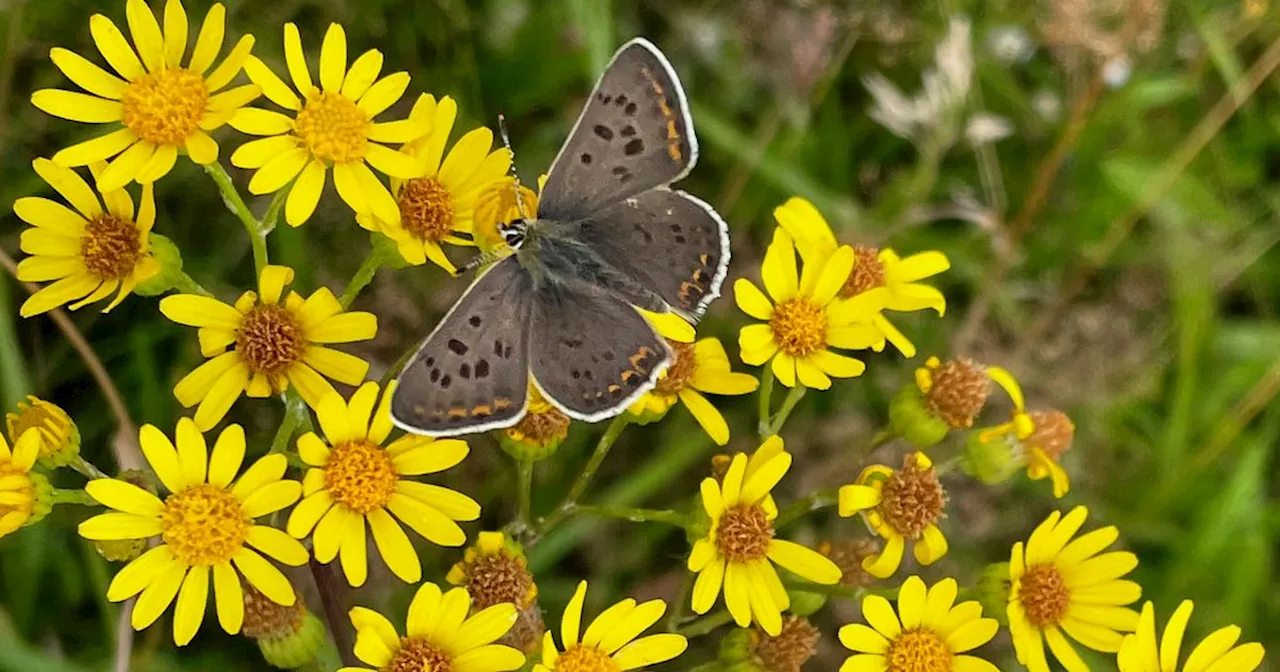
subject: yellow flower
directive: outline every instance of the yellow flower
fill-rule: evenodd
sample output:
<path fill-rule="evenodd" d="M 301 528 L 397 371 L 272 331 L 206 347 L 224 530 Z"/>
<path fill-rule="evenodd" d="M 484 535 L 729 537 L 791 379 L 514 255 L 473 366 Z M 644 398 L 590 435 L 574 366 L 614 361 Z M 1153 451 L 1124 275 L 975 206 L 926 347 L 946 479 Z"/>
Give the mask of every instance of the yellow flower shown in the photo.
<path fill-rule="evenodd" d="M 30 429 L 15 441 L 12 450 L 4 437 L 0 435 L 0 537 L 4 537 L 27 524 L 31 518 L 36 503 L 34 497 L 36 486 L 31 470 L 39 454 L 41 440 L 38 430 Z"/>
<path fill-rule="evenodd" d="M 401 637 L 391 622 L 379 613 L 363 607 L 353 608 L 348 614 L 357 633 L 354 649 L 356 657 L 366 664 L 383 671 L 504 672 L 519 669 L 525 662 L 525 656 L 514 648 L 493 643 L 507 633 L 517 619 L 517 612 L 513 604 L 499 604 L 483 610 L 467 618 L 472 601 L 465 588 L 455 588 L 444 594 L 434 583 L 424 583 L 413 598 L 408 610 L 406 635 Z M 341 672 L 360 672 L 369 668 L 345 667 Z"/>
<path fill-rule="evenodd" d="M 299 226 L 312 216 L 322 192 L 330 166 L 338 195 L 358 214 L 371 211 L 393 222 L 400 218 L 393 196 L 372 172 L 371 167 L 391 177 L 408 178 L 422 174 L 422 162 L 383 144 L 412 141 L 428 129 L 416 118 L 386 122 L 372 121 L 400 99 L 411 80 L 407 72 L 396 72 L 378 80 L 384 57 L 376 48 L 366 52 L 347 68 L 347 43 L 342 26 L 331 23 L 320 48 L 319 85 L 314 84 L 306 62 L 297 25 L 286 22 L 284 30 L 285 61 L 295 89 L 291 89 L 257 57 L 247 59 L 244 70 L 270 101 L 294 114 L 290 115 L 258 108 L 243 108 L 229 123 L 240 132 L 266 137 L 243 144 L 233 154 L 230 161 L 237 167 L 256 170 L 248 187 L 252 194 L 272 193 L 293 183 L 285 205 L 285 220 L 292 226 Z"/>
<path fill-rule="evenodd" d="M 382 232 L 396 242 L 402 257 L 411 264 L 420 265 L 429 260 L 453 274 L 456 269 L 444 254 L 441 244 L 472 245 L 477 205 L 482 194 L 496 183 L 508 185 L 514 201 L 514 182 L 506 177 L 511 164 L 510 152 L 503 147 L 491 152 L 493 133 L 487 127 L 476 128 L 463 135 L 445 155 L 444 151 L 457 114 L 457 104 L 451 97 L 444 97 L 437 103 L 431 95 L 419 96 L 410 117 L 429 120 L 430 133 L 403 146 L 401 151 L 424 163 L 426 171 L 410 176 L 393 176 L 391 187 L 398 208 L 396 217 L 392 218 L 377 211 L 360 215 L 357 220 L 365 229 Z M 537 198 L 525 203 L 526 210 L 536 214 Z"/>
<path fill-rule="evenodd" d="M 512 176 L 491 183 L 482 189 L 475 204 L 473 219 L 472 240 L 484 252 L 506 244 L 500 229 L 501 224 L 509 223 L 519 218 L 530 219 L 536 217 L 539 195 L 524 185 L 519 185 L 520 197 L 524 207 L 522 212 L 516 196 L 516 180 Z M 545 181 L 545 174 L 540 181 Z"/>
<path fill-rule="evenodd" d="M 988 367 L 988 373 L 991 379 L 1007 392 L 1015 407 L 1011 421 L 980 432 L 978 439 L 984 443 L 1003 437 L 1009 440 L 1019 459 L 1025 462 L 1028 476 L 1033 480 L 1051 479 L 1054 496 L 1061 499 L 1069 491 L 1070 483 L 1068 474 L 1059 464 L 1060 457 L 1070 448 L 1074 433 L 1074 426 L 1069 417 L 1059 411 L 1027 411 L 1023 393 L 1018 383 L 1007 371 L 994 367 Z"/>
<path fill-rule="evenodd" d="M 661 417 L 678 401 L 682 402 L 711 438 L 719 445 L 724 446 L 730 438 L 729 428 L 723 416 L 702 394 L 733 395 L 747 394 L 756 390 L 760 383 L 750 374 L 732 372 L 728 355 L 717 338 L 703 338 L 694 343 L 684 343 L 668 338 L 668 342 L 674 356 L 671 364 L 659 377 L 654 388 L 636 401 L 629 409 L 631 414 L 640 417 Z"/>
<path fill-rule="evenodd" d="M 161 268 L 150 252 L 150 232 L 155 222 L 156 212 L 152 187 L 144 184 L 135 219 L 134 203 L 124 189 L 101 191 L 102 201 L 76 172 L 46 159 L 35 159 L 33 167 L 43 180 L 56 190 L 75 210 L 55 201 L 38 197 L 24 197 L 16 200 L 13 207 L 17 216 L 34 227 L 21 233 L 21 249 L 31 256 L 22 260 L 17 267 L 17 279 L 28 282 L 54 282 L 32 295 L 21 307 L 21 316 L 28 317 L 43 313 L 73 301 L 72 310 L 104 299 L 118 290 L 118 294 L 103 310 L 108 312 L 133 291 L 137 284 L 158 274 Z"/>
<path fill-rule="evenodd" d="M 47 466 L 56 468 L 70 463 L 79 455 L 80 443 L 80 435 L 78 429 L 66 411 L 55 404 L 40 399 L 32 395 L 28 395 L 27 402 L 18 402 L 18 413 L 8 412 L 5 417 L 7 432 L 10 440 L 16 442 L 30 429 L 36 429 L 40 437 L 39 458 Z"/>
<path fill-rule="evenodd" d="M 1138 559 L 1133 553 L 1120 551 L 1099 553 L 1119 539 L 1116 527 L 1109 526 L 1072 539 L 1086 521 L 1088 510 L 1080 505 L 1064 517 L 1056 510 L 1033 532 L 1025 546 L 1020 541 L 1013 546 L 1010 564 L 1011 589 L 1008 608 L 1009 629 L 1019 661 L 1032 672 L 1049 672 L 1044 642 L 1067 670 L 1088 670 L 1068 638 L 1097 651 L 1115 653 L 1119 651 L 1123 632 L 1133 632 L 1138 624 L 1138 614 L 1125 606 L 1139 600 L 1141 588 L 1138 584 L 1121 578 L 1137 566 Z"/>
<path fill-rule="evenodd" d="M 84 489 L 93 499 L 115 511 L 94 516 L 79 525 L 80 536 L 93 541 L 157 538 L 161 542 L 117 572 L 108 589 L 106 598 L 116 603 L 140 594 L 130 621 L 137 631 L 150 626 L 176 598 L 173 638 L 179 646 L 189 643 L 201 626 L 212 578 L 219 623 L 228 634 L 238 634 L 244 621 L 244 595 L 241 578 L 277 604 L 293 605 L 296 593 L 282 572 L 260 555 L 259 551 L 288 566 L 305 565 L 309 555 L 302 545 L 277 528 L 255 524 L 254 519 L 282 510 L 298 500 L 302 486 L 296 481 L 282 480 L 289 463 L 283 454 L 270 454 L 256 461 L 236 481 L 246 450 L 244 430 L 238 425 L 230 425 L 221 432 L 210 454 L 204 437 L 190 418 L 181 418 L 176 427 L 176 445 L 154 425 L 143 425 L 139 437 L 142 450 L 154 473 L 170 494 L 164 500 L 124 480 L 103 478 L 90 481 Z"/>
<path fill-rule="evenodd" d="M 283 290 L 295 277 L 292 268 L 270 265 L 262 270 L 258 292 L 246 291 L 232 307 L 211 297 L 196 295 L 172 295 L 160 300 L 160 312 L 176 323 L 197 327 L 202 355 L 211 358 L 180 381 L 173 391 L 184 408 L 199 404 L 194 421 L 204 431 L 219 422 L 243 392 L 251 397 L 265 397 L 285 391 L 291 384 L 312 408 L 317 408 L 322 398 L 335 389 L 322 375 L 349 385 L 358 385 L 367 373 L 368 363 L 355 356 L 329 348 L 325 344 L 346 343 L 370 339 L 377 333 L 376 316 L 366 312 L 345 312 L 330 290 L 322 287 L 305 299 L 291 290 L 286 297 Z"/>
<path fill-rule="evenodd" d="M 592 621 L 580 637 L 585 599 L 588 583 L 582 580 L 564 613 L 561 623 L 561 650 L 556 648 L 553 635 L 548 631 L 544 636 L 541 664 L 534 664 L 533 672 L 619 672 L 639 669 L 671 660 L 681 655 L 687 648 L 687 638 L 678 634 L 658 634 L 635 638 L 660 620 L 666 609 L 665 601 L 658 599 L 638 604 L 631 598 L 620 601 L 604 611 Z"/>
<path fill-rule="evenodd" d="M 444 546 L 461 546 L 467 538 L 455 521 L 477 520 L 481 507 L 469 497 L 443 487 L 416 482 L 403 477 L 441 472 L 458 464 L 469 452 L 463 440 L 406 435 L 383 446 L 393 428 L 389 408 L 395 385 L 391 383 L 378 402 L 378 384 L 369 381 L 361 386 L 347 404 L 336 391 L 325 394 L 317 408 L 317 416 L 325 441 L 311 431 L 297 439 L 301 459 L 310 467 L 303 481 L 305 499 L 293 510 L 287 525 L 289 533 L 300 540 L 313 532 L 315 559 L 326 564 L 339 556 L 345 574 L 351 586 L 362 586 L 367 577 L 366 520 L 379 553 L 393 573 L 406 582 L 415 583 L 421 579 L 421 563 L 400 524 L 404 524 L 432 542 Z"/>
<path fill-rule="evenodd" d="M 861 511 L 868 528 L 886 541 L 881 553 L 864 558 L 863 567 L 871 575 L 882 579 L 891 576 L 899 567 L 908 541 L 912 542 L 914 556 L 921 565 L 930 565 L 947 553 L 948 543 L 937 523 L 943 513 L 947 498 L 929 458 L 923 452 L 912 452 L 905 457 L 902 469 L 896 471 L 884 465 L 870 465 L 863 470 L 855 484 L 844 486 L 839 490 L 839 514 L 845 518 Z"/>
<path fill-rule="evenodd" d="M 830 585 L 840 581 L 841 572 L 834 563 L 817 552 L 795 543 L 775 538 L 773 522 L 777 515 L 776 507 L 769 505 L 770 492 L 790 468 L 792 456 L 784 451 L 781 437 L 773 436 L 766 440 L 758 452 L 767 458 L 751 462 L 744 453 L 735 455 L 721 485 L 715 478 L 705 478 L 701 484 L 702 504 L 710 520 L 709 534 L 695 542 L 687 566 L 698 575 L 692 595 L 692 608 L 698 615 L 709 611 L 723 590 L 726 606 L 738 625 L 745 628 L 755 621 L 767 634 L 776 636 L 782 629 L 781 613 L 790 606 L 790 601 L 772 562 L 812 582 Z"/>
<path fill-rule="evenodd" d="M 903 672 L 921 670 L 932 672 L 998 672 L 998 668 L 989 662 L 965 653 L 981 646 L 993 639 L 999 627 L 996 619 L 982 617 L 982 608 L 976 600 L 954 604 L 958 593 L 957 581 L 949 577 L 928 588 L 919 576 L 910 576 L 899 589 L 896 613 L 886 598 L 870 594 L 862 600 L 862 613 L 869 626 L 858 623 L 843 626 L 839 632 L 840 642 L 857 654 L 847 658 L 839 672 Z"/>
<path fill-rule="evenodd" d="M 933 309 L 941 316 L 945 311 L 945 297 L 935 288 L 917 282 L 948 270 L 951 264 L 943 253 L 935 251 L 922 252 L 902 259 L 890 248 L 881 249 L 866 245 L 855 245 L 854 250 L 856 260 L 838 293 L 841 300 L 847 300 L 877 288 L 886 288 L 882 309 L 903 312 Z M 807 200 L 795 196 L 774 211 L 775 217 L 779 224 L 794 240 L 805 262 L 830 254 L 838 245 L 835 236 L 822 214 Z M 913 357 L 917 351 L 911 341 L 880 313 L 870 315 L 870 321 L 905 357 Z"/>
<path fill-rule="evenodd" d="M 869 324 L 871 315 L 879 311 L 884 290 L 870 291 L 848 301 L 836 302 L 836 297 L 853 264 L 853 249 L 845 245 L 826 255 L 818 255 L 805 262 L 802 274 L 798 274 L 792 239 L 784 230 L 776 229 L 762 266 L 763 282 L 772 302 L 749 280 L 741 278 L 734 285 L 736 304 L 749 316 L 768 322 L 742 328 L 739 339 L 742 360 L 749 365 L 760 365 L 772 359 L 772 369 L 778 380 L 790 388 L 797 383 L 813 389 L 829 389 L 830 377 L 854 377 L 862 374 L 866 367 L 862 361 L 832 352 L 829 347 L 853 349 L 881 348 L 885 338 Z"/>
<path fill-rule="evenodd" d="M 180 0 L 167 0 L 163 14 L 163 29 L 143 0 L 127 0 L 126 16 L 136 53 L 117 26 L 106 16 L 97 13 L 89 19 L 92 36 L 104 59 L 120 77 L 110 73 L 76 53 L 57 47 L 49 54 L 55 65 L 73 82 L 88 94 L 47 88 L 33 93 L 32 104 L 50 114 L 78 122 L 110 124 L 115 131 L 59 151 L 52 160 L 67 167 L 83 166 L 115 157 L 97 177 L 97 188 L 104 193 L 118 190 L 134 180 L 147 185 L 165 176 L 175 164 L 180 148 L 196 163 L 203 165 L 216 162 L 220 148 L 208 133 L 224 125 L 238 110 L 260 96 L 261 89 L 252 83 L 223 91 L 241 70 L 255 42 L 249 34 L 241 38 L 217 67 L 210 70 L 223 44 L 226 9 L 220 2 L 213 5 L 206 15 L 186 66 L 181 65 L 188 40 L 188 21 Z"/>
<path fill-rule="evenodd" d="M 523 610 L 535 604 L 538 596 L 538 589 L 527 567 L 526 559 L 514 541 L 509 541 L 503 532 L 480 532 L 474 547 L 466 549 L 463 561 L 453 564 L 446 579 L 451 585 L 467 587 L 477 607 L 481 608 L 510 601 L 519 609 Z"/>
<path fill-rule="evenodd" d="M 1260 666 L 1265 653 L 1264 647 L 1258 643 L 1236 644 L 1242 631 L 1238 626 L 1227 626 L 1212 633 L 1194 648 L 1182 668 L 1178 663 L 1185 633 L 1193 608 L 1192 600 L 1184 600 L 1168 622 L 1162 639 L 1157 643 L 1154 609 L 1151 602 L 1146 602 L 1142 610 L 1136 633 L 1124 636 L 1118 656 L 1119 672 L 1251 672 Z"/>

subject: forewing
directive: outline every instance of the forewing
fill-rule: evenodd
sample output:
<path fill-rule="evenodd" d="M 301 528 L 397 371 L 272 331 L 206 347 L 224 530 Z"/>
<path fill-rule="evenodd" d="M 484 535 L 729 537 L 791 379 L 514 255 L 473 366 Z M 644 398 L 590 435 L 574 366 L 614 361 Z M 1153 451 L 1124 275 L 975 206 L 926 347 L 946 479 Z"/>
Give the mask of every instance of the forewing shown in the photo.
<path fill-rule="evenodd" d="M 606 206 L 581 225 L 578 236 L 601 260 L 619 271 L 641 286 L 657 294 L 669 305 L 685 315 L 696 318 L 719 293 L 730 259 L 728 231 L 725 222 L 708 204 L 681 191 L 657 188 Z"/>
<path fill-rule="evenodd" d="M 400 373 L 391 408 L 393 422 L 408 432 L 437 436 L 449 436 L 479 432 L 513 425 L 526 413 L 528 389 L 528 342 L 534 293 L 531 276 L 510 256 L 479 277 L 453 307 Z"/>
<path fill-rule="evenodd" d="M 531 345 L 531 370 L 535 382 L 546 398 L 574 419 L 593 422 L 617 415 L 653 386 L 657 377 L 667 366 L 671 357 L 667 344 L 631 305 L 584 283 L 558 284 L 539 287 L 533 307 Z"/>
<path fill-rule="evenodd" d="M 570 221 L 587 216 L 600 206 L 680 179 L 693 167 L 697 156 L 697 144 L 685 95 L 675 72 L 660 51 L 648 41 L 638 37 L 619 49 L 598 82 L 578 120 L 551 167 L 539 203 L 539 219 Z"/>

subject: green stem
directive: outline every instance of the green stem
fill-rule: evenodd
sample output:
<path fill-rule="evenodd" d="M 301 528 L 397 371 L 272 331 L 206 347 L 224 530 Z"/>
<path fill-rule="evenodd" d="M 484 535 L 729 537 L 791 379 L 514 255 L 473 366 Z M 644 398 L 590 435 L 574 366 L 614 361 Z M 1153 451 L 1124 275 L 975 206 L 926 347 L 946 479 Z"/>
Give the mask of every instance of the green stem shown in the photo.
<path fill-rule="evenodd" d="M 669 632 L 676 632 L 685 618 L 685 611 L 691 599 L 693 588 L 695 584 L 697 575 L 692 572 L 685 572 L 685 577 L 681 589 L 675 602 L 672 604 L 672 608 L 666 624 L 666 630 Z"/>
<path fill-rule="evenodd" d="M 683 528 L 690 524 L 688 516 L 671 510 L 644 509 L 617 505 L 577 505 L 572 510 L 572 514 L 631 521 L 641 523 L 649 522 L 666 524 Z"/>
<path fill-rule="evenodd" d="M 270 450 L 271 453 L 289 453 L 289 442 L 298 428 L 310 424 L 307 415 L 307 404 L 295 390 L 289 388 L 283 396 L 286 408 L 285 415 L 273 439 Z"/>
<path fill-rule="evenodd" d="M 771 436 L 779 433 L 797 404 L 805 395 L 808 389 L 798 382 L 790 389 L 780 409 L 769 426 L 769 430 L 766 436 Z"/>
<path fill-rule="evenodd" d="M 778 529 L 810 513 L 836 505 L 838 501 L 838 492 L 831 490 L 820 490 L 796 501 L 781 511 L 774 522 L 774 528 Z"/>
<path fill-rule="evenodd" d="M 51 498 L 51 502 L 56 505 L 61 504 L 73 504 L 89 506 L 101 506 L 98 502 L 88 495 L 84 490 L 74 489 L 70 490 L 58 489 L 54 489 Z"/>
<path fill-rule="evenodd" d="M 713 614 L 701 618 L 679 629 L 679 633 L 689 638 L 695 637 L 708 634 L 720 627 L 732 622 L 732 616 L 726 611 L 720 611 Z"/>
<path fill-rule="evenodd" d="M 291 189 L 292 188 L 282 188 L 275 193 L 263 217 L 260 221 L 260 228 L 264 237 L 272 232 L 276 227 L 278 220 Z"/>
<path fill-rule="evenodd" d="M 588 487 L 618 437 L 630 422 L 628 415 L 624 413 L 614 418 L 598 442 L 594 452 L 563 502 L 548 516 L 539 522 L 536 528 L 537 536 L 542 536 L 562 521 L 575 506 Z"/>
<path fill-rule="evenodd" d="M 250 238 L 254 259 L 256 276 L 260 276 L 268 261 L 265 231 L 241 197 L 230 176 L 220 162 L 216 161 L 204 166 L 205 170 L 215 182 L 221 193 L 226 207 L 241 220 Z"/>
<path fill-rule="evenodd" d="M 723 670 L 723 666 L 717 661 L 712 661 L 698 666 L 689 671 L 692 672 L 720 672 Z"/>
<path fill-rule="evenodd" d="M 518 482 L 519 522 L 526 530 L 532 528 L 532 486 L 534 471 L 534 460 L 518 460 Z"/>
<path fill-rule="evenodd" d="M 859 588 L 838 584 L 826 585 L 800 580 L 783 579 L 783 585 L 789 590 L 825 595 L 831 597 L 836 597 L 859 600 L 870 594 L 878 594 L 890 599 L 896 599 L 897 589 L 874 590 L 865 588 Z"/>
<path fill-rule="evenodd" d="M 339 302 L 344 309 L 348 308 L 361 291 L 371 282 L 376 273 L 383 264 L 383 257 L 374 249 L 364 260 L 359 268 L 349 282 L 339 298 Z"/>
<path fill-rule="evenodd" d="M 212 293 L 207 290 L 196 281 L 183 271 L 179 271 L 178 277 L 174 280 L 174 288 L 180 292 L 186 294 L 193 294 L 205 296 L 212 296 Z"/>
<path fill-rule="evenodd" d="M 85 460 L 82 456 L 78 455 L 67 465 L 73 470 L 89 479 L 109 478 L 109 476 L 94 465 Z"/>
<path fill-rule="evenodd" d="M 775 380 L 775 375 L 771 365 L 766 364 L 758 394 L 758 411 L 759 415 L 758 426 L 758 432 L 762 438 L 766 438 L 770 435 L 769 426 L 769 421 L 771 410 L 771 398 Z"/>

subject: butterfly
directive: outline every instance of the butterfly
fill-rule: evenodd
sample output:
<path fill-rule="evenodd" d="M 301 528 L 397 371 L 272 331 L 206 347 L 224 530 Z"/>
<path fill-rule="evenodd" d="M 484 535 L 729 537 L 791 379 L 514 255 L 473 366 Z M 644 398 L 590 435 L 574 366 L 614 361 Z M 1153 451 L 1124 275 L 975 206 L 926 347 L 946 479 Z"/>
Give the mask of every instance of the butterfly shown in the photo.
<path fill-rule="evenodd" d="M 528 407 L 530 381 L 549 403 L 576 420 L 594 422 L 616 416 L 651 388 L 674 357 L 668 345 L 636 308 L 658 313 L 673 312 L 694 323 L 722 288 L 730 256 L 727 224 L 708 203 L 668 186 L 684 177 L 696 163 L 698 147 L 684 91 L 668 60 L 651 42 L 639 37 L 622 46 L 610 61 L 548 173 L 535 218 L 505 224 L 501 231 L 513 253 L 485 268 L 403 367 L 390 407 L 394 423 L 409 432 L 434 436 L 453 436 L 509 427 L 522 420 Z"/>

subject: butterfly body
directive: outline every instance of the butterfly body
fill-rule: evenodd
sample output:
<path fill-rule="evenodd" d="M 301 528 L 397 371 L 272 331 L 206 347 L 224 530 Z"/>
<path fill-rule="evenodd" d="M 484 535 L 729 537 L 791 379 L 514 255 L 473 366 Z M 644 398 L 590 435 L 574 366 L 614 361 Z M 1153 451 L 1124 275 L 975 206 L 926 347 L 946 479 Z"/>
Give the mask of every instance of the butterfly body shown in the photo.
<path fill-rule="evenodd" d="M 729 255 L 727 226 L 709 205 L 668 185 L 686 175 L 696 161 L 697 144 L 682 87 L 666 59 L 649 42 L 637 38 L 621 48 L 607 68 L 551 168 L 540 199 L 538 218 L 516 222 L 502 230 L 514 253 L 484 270 L 402 371 L 392 405 L 393 420 L 405 430 L 442 437 L 510 426 L 524 417 L 530 381 L 548 401 L 576 420 L 596 421 L 618 414 L 653 386 L 672 358 L 671 349 L 635 308 L 658 313 L 673 312 L 693 322 L 718 293 L 726 272 Z"/>

